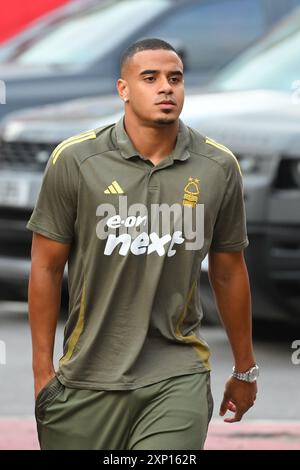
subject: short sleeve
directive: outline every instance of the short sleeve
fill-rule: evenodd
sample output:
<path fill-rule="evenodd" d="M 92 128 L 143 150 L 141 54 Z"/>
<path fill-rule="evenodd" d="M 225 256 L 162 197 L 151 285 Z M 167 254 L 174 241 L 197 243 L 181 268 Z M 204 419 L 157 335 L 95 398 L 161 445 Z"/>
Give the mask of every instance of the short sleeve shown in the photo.
<path fill-rule="evenodd" d="M 27 226 L 29 230 L 43 235 L 54 240 L 67 243 L 71 243 L 74 233 L 74 227 L 76 218 L 77 206 L 78 179 L 79 171 L 77 163 L 70 150 L 64 150 L 57 160 L 53 159 L 54 150 L 47 164 L 37 202 Z"/>
<path fill-rule="evenodd" d="M 246 219 L 243 187 L 242 176 L 237 163 L 232 159 L 227 171 L 225 191 L 221 205 L 219 210 L 214 228 L 213 236 L 211 246 L 211 250 L 218 252 L 224 252 L 239 251 L 247 247 L 249 243 L 247 238 Z"/>

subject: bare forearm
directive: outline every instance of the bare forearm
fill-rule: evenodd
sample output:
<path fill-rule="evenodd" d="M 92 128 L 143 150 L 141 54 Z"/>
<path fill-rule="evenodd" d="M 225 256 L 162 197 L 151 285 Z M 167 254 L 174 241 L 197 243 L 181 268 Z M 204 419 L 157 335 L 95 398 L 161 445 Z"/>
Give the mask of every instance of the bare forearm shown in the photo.
<path fill-rule="evenodd" d="M 234 356 L 236 369 L 240 371 L 246 370 L 255 363 L 252 341 L 251 296 L 247 271 L 245 266 L 241 266 L 227 277 L 219 278 L 215 277 L 213 273 L 210 273 L 210 279 L 214 292 L 220 315 L 228 336 Z"/>
<path fill-rule="evenodd" d="M 54 369 L 53 364 L 53 355 L 55 334 L 60 305 L 62 274 L 61 272 L 54 272 L 45 268 L 36 267 L 33 264 L 30 278 L 29 287 L 29 317 L 32 339 L 32 356 L 34 375 L 45 375 L 53 373 Z"/>

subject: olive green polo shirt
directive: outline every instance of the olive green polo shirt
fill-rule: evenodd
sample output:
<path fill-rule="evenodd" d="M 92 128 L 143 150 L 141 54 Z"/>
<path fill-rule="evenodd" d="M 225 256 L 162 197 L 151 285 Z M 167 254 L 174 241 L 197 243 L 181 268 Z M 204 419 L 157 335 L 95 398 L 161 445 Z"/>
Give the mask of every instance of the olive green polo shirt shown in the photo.
<path fill-rule="evenodd" d="M 209 370 L 209 349 L 200 332 L 202 313 L 199 288 L 201 263 L 210 249 L 216 251 L 239 251 L 247 246 L 242 180 L 238 164 L 232 153 L 225 147 L 207 138 L 180 122 L 176 145 L 173 151 L 156 166 L 139 155 L 127 136 L 122 118 L 118 123 L 86 132 L 62 142 L 54 151 L 47 165 L 37 203 L 27 227 L 31 230 L 54 240 L 71 245 L 68 263 L 69 311 L 64 337 L 64 354 L 60 361 L 58 378 L 65 386 L 103 390 L 125 390 L 138 388 L 170 377 Z"/>

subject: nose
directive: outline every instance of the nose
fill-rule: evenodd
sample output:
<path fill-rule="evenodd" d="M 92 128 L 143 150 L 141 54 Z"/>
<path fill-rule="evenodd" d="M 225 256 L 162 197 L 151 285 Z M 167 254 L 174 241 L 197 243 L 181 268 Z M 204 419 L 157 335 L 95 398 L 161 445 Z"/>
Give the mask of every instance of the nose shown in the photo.
<path fill-rule="evenodd" d="M 168 94 L 173 93 L 173 90 L 171 85 L 167 77 L 161 77 L 161 79 L 159 83 L 159 86 L 158 93 L 163 94 Z"/>

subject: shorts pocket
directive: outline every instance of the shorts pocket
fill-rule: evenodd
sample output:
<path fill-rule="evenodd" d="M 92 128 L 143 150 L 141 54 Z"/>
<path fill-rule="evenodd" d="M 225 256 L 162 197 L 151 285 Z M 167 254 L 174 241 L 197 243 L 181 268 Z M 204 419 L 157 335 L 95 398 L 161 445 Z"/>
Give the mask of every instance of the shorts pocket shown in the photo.
<path fill-rule="evenodd" d="M 36 398 L 35 405 L 35 413 L 36 419 L 42 421 L 44 417 L 47 408 L 50 404 L 64 387 L 55 375 L 41 390 L 38 394 Z"/>
<path fill-rule="evenodd" d="M 208 372 L 206 377 L 207 393 L 208 412 L 208 425 L 212 417 L 214 406 L 213 395 L 212 397 L 211 389 L 210 372 Z"/>

